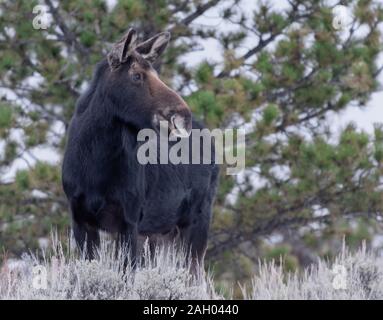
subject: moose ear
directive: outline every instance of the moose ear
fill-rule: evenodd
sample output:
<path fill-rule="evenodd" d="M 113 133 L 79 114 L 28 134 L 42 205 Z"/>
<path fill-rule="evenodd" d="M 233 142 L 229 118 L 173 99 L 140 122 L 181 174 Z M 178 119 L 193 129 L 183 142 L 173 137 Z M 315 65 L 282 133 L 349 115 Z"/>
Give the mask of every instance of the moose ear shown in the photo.
<path fill-rule="evenodd" d="M 168 32 L 164 32 L 158 34 L 151 38 L 140 44 L 136 47 L 136 51 L 142 55 L 142 57 L 150 62 L 153 62 L 163 53 L 167 46 L 169 42 L 170 38 L 170 33 Z"/>
<path fill-rule="evenodd" d="M 107 57 L 111 69 L 114 69 L 120 66 L 124 62 L 125 62 L 127 57 L 128 57 L 131 50 L 135 48 L 137 39 L 137 32 L 131 27 L 126 34 L 117 42 L 113 46 Z"/>

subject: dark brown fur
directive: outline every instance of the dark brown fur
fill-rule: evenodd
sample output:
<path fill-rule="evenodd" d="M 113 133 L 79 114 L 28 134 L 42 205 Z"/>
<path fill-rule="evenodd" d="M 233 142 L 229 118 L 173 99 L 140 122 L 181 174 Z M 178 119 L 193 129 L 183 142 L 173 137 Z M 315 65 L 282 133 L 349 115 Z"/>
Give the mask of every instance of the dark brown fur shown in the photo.
<path fill-rule="evenodd" d="M 89 89 L 80 97 L 70 125 L 67 144 L 63 163 L 62 180 L 72 213 L 72 223 L 75 240 L 82 250 L 87 242 L 87 256 L 92 259 L 94 247 L 99 244 L 99 229 L 118 234 L 122 245 L 129 246 L 132 264 L 135 265 L 138 235 L 149 236 L 153 242 L 158 241 L 158 235 L 171 239 L 178 238 L 188 248 L 194 263 L 202 263 L 206 248 L 211 215 L 211 211 L 218 179 L 218 168 L 214 163 L 210 165 L 168 164 L 154 164 L 140 165 L 137 160 L 137 150 L 140 145 L 137 141 L 137 132 L 147 127 L 158 131 L 158 119 L 164 119 L 171 122 L 171 117 L 175 115 L 182 118 L 188 131 L 192 128 L 204 128 L 193 119 L 188 106 L 180 96 L 161 81 L 150 64 L 164 49 L 169 38 L 167 34 L 160 34 L 136 46 L 134 32 L 130 30 L 126 36 L 115 45 L 108 57 L 99 63 Z"/>

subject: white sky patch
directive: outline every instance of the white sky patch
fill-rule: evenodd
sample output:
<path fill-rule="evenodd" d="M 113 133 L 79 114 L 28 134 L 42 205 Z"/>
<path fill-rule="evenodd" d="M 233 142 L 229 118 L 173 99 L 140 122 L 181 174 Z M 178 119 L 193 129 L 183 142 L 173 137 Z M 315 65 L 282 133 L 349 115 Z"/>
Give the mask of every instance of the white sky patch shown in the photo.
<path fill-rule="evenodd" d="M 291 174 L 291 170 L 289 166 L 285 165 L 279 165 L 275 166 L 270 169 L 270 173 L 277 179 L 282 181 L 285 180 L 289 179 Z"/>
<path fill-rule="evenodd" d="M 330 214 L 330 210 L 329 212 L 328 208 L 324 208 L 319 205 L 314 205 L 312 206 L 313 212 L 315 217 L 321 217 L 326 216 Z"/>
<path fill-rule="evenodd" d="M 357 127 L 364 130 L 370 134 L 374 132 L 374 124 L 383 122 L 383 92 L 381 88 L 378 92 L 373 93 L 369 101 L 365 107 L 349 106 L 344 110 L 337 113 L 332 112 L 327 115 L 327 120 L 333 129 L 334 127 L 334 132 L 339 135 L 340 132 L 346 127 L 348 123 L 353 122 L 355 123 Z M 378 66 L 383 65 L 383 58 L 381 57 L 378 62 Z M 383 73 L 379 77 L 379 82 L 383 84 Z"/>
<path fill-rule="evenodd" d="M 31 196 L 35 198 L 38 198 L 43 199 L 48 197 L 49 196 L 45 193 L 39 190 L 34 189 L 34 190 L 31 191 Z"/>
<path fill-rule="evenodd" d="M 106 5 L 108 12 L 111 12 L 117 4 L 119 2 L 116 0 L 105 0 Z"/>

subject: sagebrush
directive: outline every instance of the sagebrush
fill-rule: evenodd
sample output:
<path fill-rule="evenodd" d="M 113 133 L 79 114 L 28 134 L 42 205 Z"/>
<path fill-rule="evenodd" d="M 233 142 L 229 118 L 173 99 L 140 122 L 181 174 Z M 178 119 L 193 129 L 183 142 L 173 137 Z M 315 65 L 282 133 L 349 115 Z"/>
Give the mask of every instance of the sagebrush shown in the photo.
<path fill-rule="evenodd" d="M 148 246 L 144 244 L 143 258 L 135 271 L 129 269 L 124 272 L 122 267 L 124 253 L 115 249 L 113 243 L 104 239 L 95 260 L 89 261 L 74 251 L 66 252 L 60 242 L 56 242 L 50 254 L 44 253 L 41 259 L 32 254 L 25 255 L 17 264 L 8 263 L 4 265 L 0 274 L 0 299 L 167 299 L 223 299 L 224 295 L 214 289 L 212 274 L 200 271 L 197 275 L 192 275 L 186 262 L 184 252 L 171 245 L 156 248 L 154 253 L 149 252 Z M 250 286 L 241 285 L 243 299 L 383 299 L 383 260 L 369 251 L 364 246 L 359 251 L 352 253 L 345 248 L 333 261 L 320 260 L 309 268 L 297 273 L 284 273 L 283 262 L 260 262 Z M 47 285 L 45 289 L 35 289 L 33 280 L 36 275 L 36 266 L 43 266 L 47 272 Z M 345 277 L 338 281 L 337 276 Z"/>

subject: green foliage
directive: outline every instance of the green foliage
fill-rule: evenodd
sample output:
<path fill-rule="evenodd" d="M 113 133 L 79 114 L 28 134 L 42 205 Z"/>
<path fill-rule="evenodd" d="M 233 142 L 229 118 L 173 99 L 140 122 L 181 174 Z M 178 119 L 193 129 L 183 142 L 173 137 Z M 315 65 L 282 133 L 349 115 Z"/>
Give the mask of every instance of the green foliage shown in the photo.
<path fill-rule="evenodd" d="M 213 78 L 213 67 L 207 62 L 201 64 L 200 65 L 197 70 L 195 75 L 196 79 L 196 80 L 199 84 L 204 85 L 211 83 L 211 82 Z"/>
<path fill-rule="evenodd" d="M 27 170 L 21 170 L 16 173 L 15 181 L 17 186 L 17 187 L 20 191 L 24 191 L 28 189 L 30 186 L 30 181 L 29 174 Z"/>
<path fill-rule="evenodd" d="M 263 112 L 263 119 L 266 125 L 270 125 L 277 117 L 279 113 L 278 106 L 274 104 L 271 104 L 267 106 Z"/>
<path fill-rule="evenodd" d="M 11 106 L 4 104 L 0 104 L 0 129 L 2 129 L 10 127 L 12 120 L 12 110 Z"/>
<path fill-rule="evenodd" d="M 192 109 L 196 114 L 198 116 L 204 119 L 208 123 L 212 123 L 216 118 L 220 118 L 224 112 L 220 105 L 217 101 L 215 96 L 213 92 L 205 90 L 194 92 L 187 100 L 190 105 Z"/>
<path fill-rule="evenodd" d="M 80 38 L 80 42 L 86 47 L 92 47 L 93 45 L 97 39 L 97 38 L 93 31 L 85 31 L 81 33 Z"/>

